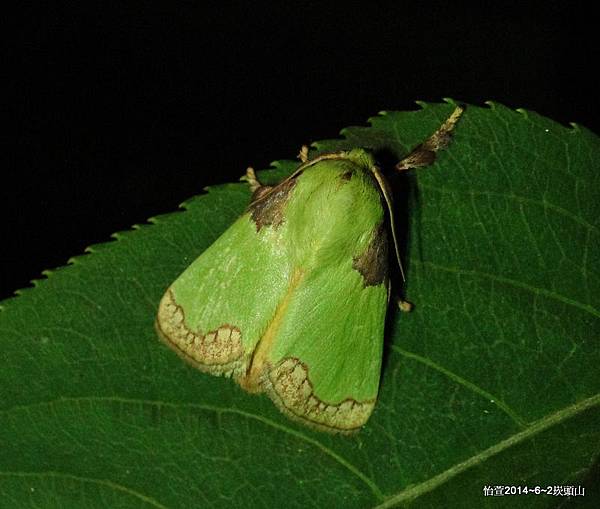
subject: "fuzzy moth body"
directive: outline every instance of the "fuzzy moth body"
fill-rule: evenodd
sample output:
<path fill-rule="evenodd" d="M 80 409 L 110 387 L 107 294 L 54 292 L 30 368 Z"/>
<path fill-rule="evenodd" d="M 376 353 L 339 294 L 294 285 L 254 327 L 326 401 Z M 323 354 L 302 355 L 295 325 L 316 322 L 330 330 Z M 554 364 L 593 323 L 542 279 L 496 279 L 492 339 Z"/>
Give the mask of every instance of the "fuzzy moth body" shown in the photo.
<path fill-rule="evenodd" d="M 304 161 L 292 175 L 273 188 L 261 186 L 253 172 L 248 171 L 248 180 L 254 192 L 252 201 L 246 212 L 233 224 L 172 283 L 159 304 L 156 327 L 161 339 L 192 365 L 210 374 L 233 377 L 241 387 L 249 391 L 266 393 L 284 414 L 319 430 L 349 434 L 364 425 L 373 411 L 377 397 L 381 368 L 385 316 L 389 298 L 388 255 L 388 230 L 393 231 L 391 200 L 386 184 L 371 155 L 360 148 L 348 151 L 326 154 Z M 418 150 L 428 150 L 428 158 L 437 150 L 430 141 L 450 120 L 406 159 L 420 161 Z"/>

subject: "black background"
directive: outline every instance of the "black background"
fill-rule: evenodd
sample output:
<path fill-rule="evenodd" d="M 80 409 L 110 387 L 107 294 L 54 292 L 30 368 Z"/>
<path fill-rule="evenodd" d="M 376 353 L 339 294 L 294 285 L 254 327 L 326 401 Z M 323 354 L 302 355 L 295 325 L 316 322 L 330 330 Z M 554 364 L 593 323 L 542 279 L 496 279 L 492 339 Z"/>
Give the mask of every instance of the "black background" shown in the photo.
<path fill-rule="evenodd" d="M 108 240 L 111 233 L 145 221 L 150 216 L 175 210 L 178 204 L 208 185 L 237 179 L 248 165 L 265 168 L 272 159 L 293 157 L 302 143 L 336 136 L 341 127 L 362 123 L 379 111 L 415 109 L 414 99 L 438 101 L 447 96 L 474 104 L 493 99 L 512 107 L 525 107 L 564 123 L 575 121 L 599 133 L 598 80 L 594 75 L 599 57 L 595 18 L 566 1 L 534 5 L 482 2 L 480 6 L 397 2 L 389 4 L 366 2 L 335 8 L 320 2 L 279 2 L 206 5 L 198 2 L 164 2 L 109 4 L 78 3 L 26 8 L 11 21 L 10 44 L 5 49 L 3 118 L 10 134 L 4 136 L 2 184 L 2 262 L 0 274 L 0 298 L 7 297 L 46 269 L 61 265 L 89 245 Z"/>

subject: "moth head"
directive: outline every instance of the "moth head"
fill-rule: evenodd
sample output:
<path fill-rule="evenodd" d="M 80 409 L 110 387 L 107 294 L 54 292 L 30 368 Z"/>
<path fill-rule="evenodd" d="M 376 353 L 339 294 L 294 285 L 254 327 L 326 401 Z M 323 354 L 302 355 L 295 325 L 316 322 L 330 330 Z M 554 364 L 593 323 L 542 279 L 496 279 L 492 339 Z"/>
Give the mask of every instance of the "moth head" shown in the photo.
<path fill-rule="evenodd" d="M 375 165 L 375 159 L 371 152 L 361 148 L 355 148 L 344 152 L 342 157 L 351 161 L 366 170 L 371 170 Z"/>

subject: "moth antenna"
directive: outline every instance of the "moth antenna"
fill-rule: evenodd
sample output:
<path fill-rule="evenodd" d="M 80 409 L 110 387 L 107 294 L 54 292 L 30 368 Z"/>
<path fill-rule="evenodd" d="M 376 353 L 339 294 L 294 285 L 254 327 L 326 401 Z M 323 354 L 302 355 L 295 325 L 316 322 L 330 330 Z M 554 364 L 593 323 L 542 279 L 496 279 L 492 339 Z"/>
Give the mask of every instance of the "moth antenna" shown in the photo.
<path fill-rule="evenodd" d="M 405 275 L 402 263 L 396 234 L 395 221 L 393 211 L 393 205 L 392 196 L 385 178 L 377 166 L 373 166 L 371 170 L 381 190 L 385 200 L 389 214 L 391 231 L 392 231 L 392 237 L 397 261 L 403 282 L 406 281 Z"/>
<path fill-rule="evenodd" d="M 253 202 L 259 201 L 263 199 L 271 193 L 275 189 L 289 181 L 295 178 L 307 168 L 316 164 L 321 161 L 328 160 L 332 160 L 344 158 L 346 152 L 342 151 L 322 154 L 308 161 L 308 147 L 303 145 L 303 149 L 306 148 L 306 154 L 307 160 L 300 163 L 300 165 L 292 174 L 282 181 L 276 186 L 267 186 L 260 183 L 257 178 L 254 171 L 251 167 L 248 168 L 245 176 L 241 177 L 241 180 L 249 182 L 251 191 L 253 192 Z M 304 150 L 301 150 L 299 157 L 303 154 Z"/>

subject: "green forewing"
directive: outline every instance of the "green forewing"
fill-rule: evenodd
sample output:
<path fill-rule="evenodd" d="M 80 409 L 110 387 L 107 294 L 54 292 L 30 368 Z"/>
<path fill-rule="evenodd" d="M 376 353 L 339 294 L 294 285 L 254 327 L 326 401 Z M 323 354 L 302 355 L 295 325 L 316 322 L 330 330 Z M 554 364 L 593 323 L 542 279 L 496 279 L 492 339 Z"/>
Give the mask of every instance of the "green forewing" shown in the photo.
<path fill-rule="evenodd" d="M 215 374 L 233 375 L 244 388 L 254 391 L 265 391 L 284 412 L 325 429 L 347 431 L 361 426 L 371 413 L 378 390 L 387 295 L 387 238 L 383 227 L 384 213 L 379 190 L 370 170 L 373 161 L 364 151 L 352 151 L 339 157 L 306 164 L 288 180 L 260 194 L 245 213 L 173 283 L 161 302 L 157 323 L 161 336 L 182 355 L 200 368 Z"/>
<path fill-rule="evenodd" d="M 363 288 L 360 274 L 353 270 L 350 263 L 341 263 L 338 267 L 332 266 L 318 269 L 311 273 L 298 288 L 295 298 L 289 306 L 270 357 L 273 363 L 288 357 L 298 358 L 307 365 L 309 378 L 313 386 L 315 395 L 323 401 L 336 404 L 346 399 L 361 401 L 373 400 L 377 397 L 381 364 L 384 326 L 387 298 L 387 291 L 384 285 Z"/>
<path fill-rule="evenodd" d="M 193 329 L 205 332 L 212 330 L 226 323 L 234 325 L 243 330 L 244 346 L 250 350 L 254 347 L 287 287 L 287 281 L 289 277 L 290 263 L 284 252 L 276 247 L 275 235 L 267 228 L 258 233 L 247 213 L 241 217 L 198 258 L 191 264 L 173 284 L 171 288 L 179 304 L 185 309 L 187 326 Z"/>
<path fill-rule="evenodd" d="M 300 267 L 304 275 L 287 309 L 270 357 L 273 363 L 287 357 L 295 357 L 307 364 L 310 378 L 317 396 L 330 403 L 337 403 L 349 397 L 361 401 L 376 398 L 380 372 L 384 321 L 387 298 L 386 285 L 365 286 L 364 276 L 353 267 L 354 259 L 363 255 L 384 217 L 380 196 L 369 172 L 349 161 L 323 161 L 307 170 L 299 179 L 286 211 L 290 244 L 297 247 L 290 253 L 296 267 Z"/>

